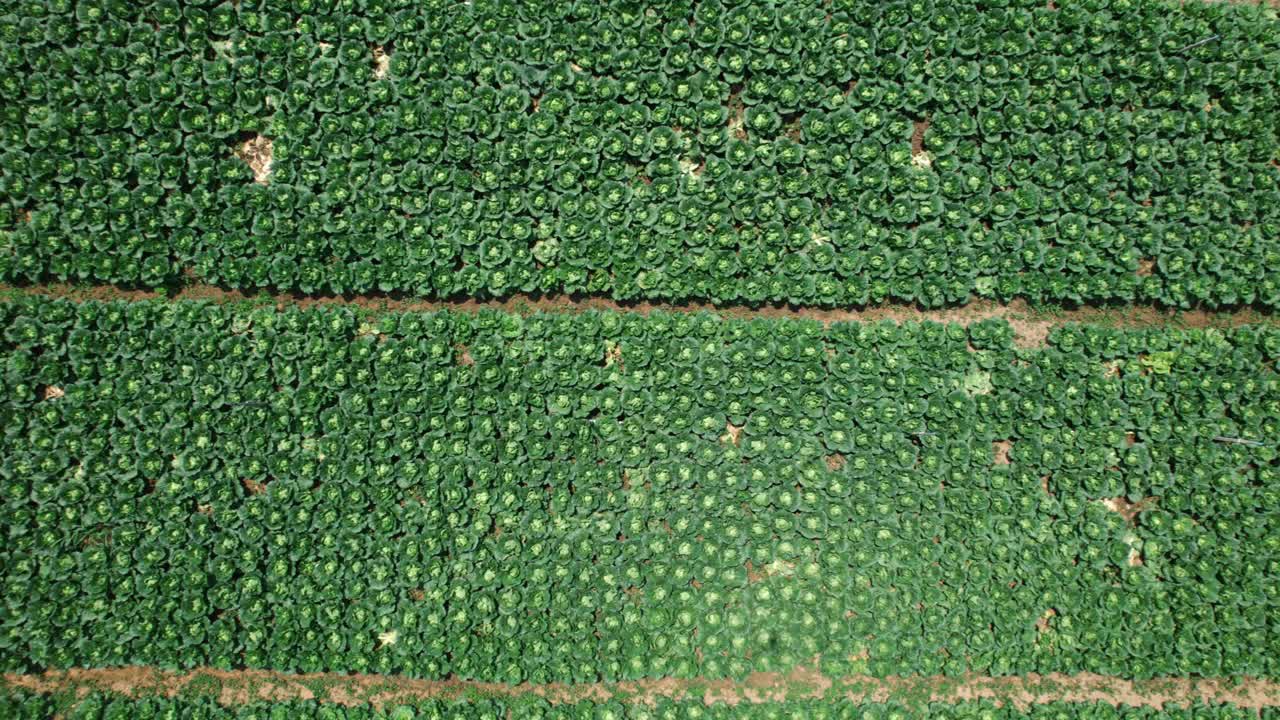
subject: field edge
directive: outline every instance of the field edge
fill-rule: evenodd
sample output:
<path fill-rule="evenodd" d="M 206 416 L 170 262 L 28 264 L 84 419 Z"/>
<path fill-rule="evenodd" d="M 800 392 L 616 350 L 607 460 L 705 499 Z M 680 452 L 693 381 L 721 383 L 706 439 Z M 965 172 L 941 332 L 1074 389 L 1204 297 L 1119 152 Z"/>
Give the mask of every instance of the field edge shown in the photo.
<path fill-rule="evenodd" d="M 811 699 L 899 704 L 905 707 L 984 701 L 1024 710 L 1031 706 L 1056 702 L 1101 704 L 1161 709 L 1167 706 L 1228 705 L 1251 710 L 1280 707 L 1280 682 L 1250 677 L 1224 678 L 1167 677 L 1140 681 L 1091 673 L 1000 676 L 918 676 L 876 677 L 865 675 L 829 678 L 812 668 L 798 667 L 787 673 L 753 673 L 743 680 L 662 678 L 602 683 L 511 684 L 462 680 L 429 680 L 390 675 L 326 673 L 293 673 L 265 670 L 223 670 L 208 668 L 179 671 L 144 666 L 50 670 L 36 674 L 4 673 L 0 687 L 43 695 L 82 697 L 94 691 L 122 697 L 209 698 L 226 707 L 259 702 L 311 701 L 350 707 L 369 705 L 376 708 L 436 699 L 458 701 L 532 696 L 554 704 L 612 701 L 651 704 L 661 698 L 676 700 L 702 699 L 706 705 L 775 702 Z"/>
<path fill-rule="evenodd" d="M 1053 328 L 1071 323 L 1100 325 L 1122 329 L 1159 329 L 1228 328 L 1250 325 L 1280 325 L 1280 315 L 1253 307 L 1217 310 L 1164 308 L 1150 305 L 1083 306 L 1069 308 L 1033 305 L 1021 299 L 1006 303 L 977 299 L 960 306 L 932 309 L 897 302 L 856 308 L 816 308 L 769 304 L 759 306 L 721 305 L 698 302 L 671 303 L 642 301 L 618 301 L 606 297 L 567 295 L 516 295 L 503 299 L 478 300 L 474 299 L 430 300 L 398 295 L 310 295 L 262 290 L 249 292 L 204 284 L 193 284 L 167 291 L 122 288 L 114 285 L 78 285 L 63 283 L 20 285 L 0 283 L 0 303 L 26 297 L 58 298 L 74 302 L 202 301 L 220 304 L 278 308 L 348 307 L 372 314 L 387 313 L 448 311 L 472 314 L 487 310 L 525 315 L 539 313 L 575 314 L 598 310 L 645 315 L 652 313 L 709 313 L 729 319 L 787 319 L 819 322 L 824 325 L 842 322 L 931 322 L 966 325 L 993 319 L 1004 320 L 1013 328 L 1015 344 L 1027 348 L 1042 348 Z"/>

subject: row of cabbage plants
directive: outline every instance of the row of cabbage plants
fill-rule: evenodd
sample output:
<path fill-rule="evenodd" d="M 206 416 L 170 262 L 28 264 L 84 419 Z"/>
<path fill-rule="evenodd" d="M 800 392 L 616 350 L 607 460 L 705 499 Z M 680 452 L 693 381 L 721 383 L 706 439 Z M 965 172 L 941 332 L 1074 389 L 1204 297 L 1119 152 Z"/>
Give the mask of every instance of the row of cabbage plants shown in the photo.
<path fill-rule="evenodd" d="M 51 698 L 20 691 L 0 692 L 0 709 L 8 720 L 48 720 L 54 716 L 69 720 L 1241 720 L 1272 719 L 1276 716 L 1268 709 L 1261 714 L 1227 705 L 1171 706 L 1160 710 L 1144 707 L 1115 706 L 1099 703 L 1050 703 L 1017 710 L 1010 707 L 999 708 L 988 702 L 939 703 L 910 708 L 892 703 L 855 703 L 844 700 L 813 699 L 739 704 L 705 703 L 700 699 L 673 700 L 660 698 L 639 704 L 589 700 L 557 705 L 533 696 L 512 698 L 447 701 L 428 701 L 383 707 L 323 704 L 312 701 L 251 702 L 238 706 L 221 706 L 206 698 L 126 698 L 93 693 L 82 697 Z"/>
<path fill-rule="evenodd" d="M 0 438 L 0 665 L 5 669 L 140 664 L 348 671 L 535 682 L 666 677 L 734 677 L 816 663 L 826 675 L 1095 672 L 1135 677 L 1190 674 L 1276 676 L 1280 669 L 1280 490 L 1276 454 L 1280 431 L 1280 329 L 1190 330 L 1061 326 L 1041 349 L 1017 349 L 1003 320 L 960 325 L 721 319 L 710 314 L 359 314 L 348 307 L 279 310 L 187 302 L 99 303 L 27 298 L 0 303 L 3 411 Z"/>
<path fill-rule="evenodd" d="M 0 279 L 36 282 L 56 278 L 151 286 L 193 278 L 224 285 L 335 293 L 393 291 L 439 296 L 568 291 L 637 298 L 845 305 L 896 299 L 936 306 L 977 296 L 1065 301 L 1154 301 L 1171 305 L 1280 305 L 1280 168 L 1280 26 L 1272 11 L 1254 4 L 1113 0 L 912 0 L 599 2 L 410 0 L 186 3 L 169 0 L 24 0 L 0 15 Z"/>

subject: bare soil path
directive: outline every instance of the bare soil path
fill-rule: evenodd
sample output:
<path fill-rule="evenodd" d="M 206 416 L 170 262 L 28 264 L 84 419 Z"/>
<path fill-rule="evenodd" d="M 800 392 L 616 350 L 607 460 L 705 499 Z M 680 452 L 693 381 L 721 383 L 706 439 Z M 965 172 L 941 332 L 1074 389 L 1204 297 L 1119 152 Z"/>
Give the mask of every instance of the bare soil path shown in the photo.
<path fill-rule="evenodd" d="M 259 701 L 311 700 L 347 706 L 370 704 L 379 707 L 431 699 L 537 696 L 554 703 L 616 699 L 623 702 L 651 703 L 660 697 L 738 704 L 821 697 L 854 701 L 895 701 L 908 705 L 934 702 L 953 703 L 986 699 L 1024 709 L 1031 705 L 1058 701 L 1153 707 L 1228 703 L 1244 709 L 1280 708 L 1280 682 L 1249 678 L 1166 678 L 1138 681 L 1088 673 L 1067 675 L 887 677 L 855 676 L 828 679 L 815 669 L 799 667 L 788 673 L 754 673 L 742 681 L 668 678 L 610 683 L 519 685 L 452 680 L 436 681 L 394 676 L 327 673 L 294 674 L 262 670 L 227 671 L 208 668 L 174 672 L 149 667 L 53 670 L 40 674 L 4 674 L 3 686 L 41 693 L 82 695 L 95 691 L 130 696 L 206 696 L 227 707 Z"/>
<path fill-rule="evenodd" d="M 590 310 L 611 310 L 644 314 L 652 312 L 712 312 L 725 317 L 809 319 L 826 324 L 837 322 L 913 321 L 968 324 L 992 318 L 1005 319 L 1015 330 L 1015 342 L 1022 347 L 1042 347 L 1052 327 L 1068 323 L 1092 323 L 1124 328 L 1167 327 L 1201 328 L 1280 323 L 1280 316 L 1272 312 L 1249 308 L 1222 310 L 1175 310 L 1144 305 L 1061 308 L 1035 307 L 1019 299 L 1008 304 L 976 299 L 962 306 L 930 310 L 903 303 L 839 309 L 805 308 L 783 305 L 741 306 L 691 302 L 683 303 L 621 302 L 606 298 L 562 295 L 528 296 L 520 295 L 500 300 L 469 299 L 434 301 L 396 295 L 307 295 L 292 293 L 248 292 L 195 283 L 168 293 L 120 288 L 108 285 L 76 285 L 55 283 L 25 286 L 0 285 L 0 298 L 27 295 L 59 297 L 71 300 L 136 301 L 155 299 L 198 300 L 226 303 L 305 307 L 320 305 L 350 306 L 378 312 L 451 310 L 462 313 L 491 309 L 527 314 L 538 312 L 582 312 Z"/>

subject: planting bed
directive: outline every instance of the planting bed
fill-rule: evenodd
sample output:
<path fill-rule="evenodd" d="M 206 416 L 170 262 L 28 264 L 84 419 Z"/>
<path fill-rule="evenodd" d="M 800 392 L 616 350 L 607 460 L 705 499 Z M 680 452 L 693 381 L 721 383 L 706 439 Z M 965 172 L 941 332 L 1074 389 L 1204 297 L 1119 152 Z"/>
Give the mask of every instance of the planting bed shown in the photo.
<path fill-rule="evenodd" d="M 1274 11 L 1257 5 L 1139 0 L 670 2 L 304 1 L 285 4 L 32 0 L 1 14 L 0 280 L 38 282 L 52 278 L 156 286 L 194 279 L 227 286 L 325 292 L 397 291 L 437 297 L 573 291 L 625 298 L 842 306 L 894 299 L 934 306 L 980 297 L 1276 307 L 1280 302 L 1278 227 L 1280 30 Z"/>
<path fill-rule="evenodd" d="M 1280 719 L 1280 373 L 1280 21 L 1271 5 L 1151 0 L 674 0 L 667 2 L 527 0 L 10 0 L 0 10 L 0 719 L 672 718 Z"/>
<path fill-rule="evenodd" d="M 814 663 L 825 675 L 1094 672 L 1140 678 L 1165 675 L 1276 675 L 1276 439 L 1280 432 L 1280 331 L 1262 326 L 1222 331 L 1128 331 L 1082 326 L 1059 327 L 1040 350 L 1014 349 L 1008 324 L 834 324 L 679 315 L 358 314 L 348 309 L 248 309 L 197 303 L 81 303 L 29 298 L 0 306 L 5 334 L 4 526 L 0 660 L 7 670 L 132 664 L 372 671 L 422 677 L 546 683 L 666 677 L 734 677 Z"/>

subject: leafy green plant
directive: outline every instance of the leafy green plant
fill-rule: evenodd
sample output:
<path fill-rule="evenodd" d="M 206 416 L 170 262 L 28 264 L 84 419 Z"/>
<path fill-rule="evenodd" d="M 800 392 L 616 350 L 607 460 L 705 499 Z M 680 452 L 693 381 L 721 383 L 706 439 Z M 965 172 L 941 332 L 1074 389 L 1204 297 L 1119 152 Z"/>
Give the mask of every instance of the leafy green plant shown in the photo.
<path fill-rule="evenodd" d="M 0 549 L 0 665 L 6 671 L 129 664 L 384 673 L 508 682 L 591 682 L 652 677 L 733 677 L 789 669 L 818 655 L 827 676 L 1091 672 L 1129 677 L 1275 675 L 1280 651 L 1268 625 L 1267 569 L 1278 560 L 1267 530 L 1276 519 L 1280 336 L 1275 328 L 1126 331 L 1086 324 L 1057 327 L 1044 348 L 1018 348 L 1004 321 L 957 325 L 723 319 L 706 313 L 646 314 L 360 313 L 348 307 L 274 309 L 181 302 L 101 303 L 28 298 L 1 302 L 0 510 L 8 540 Z"/>
<path fill-rule="evenodd" d="M 820 10 L 794 0 L 729 8 L 715 1 L 669 4 L 644 12 L 614 0 L 595 5 L 473 3 L 456 12 L 437 2 L 333 10 L 326 1 L 265 8 L 233 2 L 192 9 L 181 3 L 22 3 L 1 18 L 0 281 L 86 281 L 158 288 L 192 279 L 235 288 L 270 287 L 307 293 L 405 293 L 437 297 L 569 292 L 635 299 L 842 306 L 901 301 L 932 307 L 982 298 L 1064 302 L 1139 302 L 1181 307 L 1280 306 L 1280 172 L 1277 168 L 1280 42 L 1275 14 L 1253 4 L 1110 0 L 1053 8 L 1037 1 L 881 4 L 851 0 Z"/>

